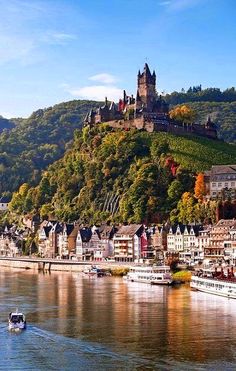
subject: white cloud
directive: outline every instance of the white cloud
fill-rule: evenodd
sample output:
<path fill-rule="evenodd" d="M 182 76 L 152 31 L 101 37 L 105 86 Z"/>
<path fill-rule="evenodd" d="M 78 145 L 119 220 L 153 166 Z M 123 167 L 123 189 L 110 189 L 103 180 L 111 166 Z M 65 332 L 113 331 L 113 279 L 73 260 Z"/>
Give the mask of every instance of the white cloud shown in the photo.
<path fill-rule="evenodd" d="M 99 74 L 89 77 L 89 80 L 96 81 L 106 84 L 112 84 L 116 82 L 117 80 L 118 79 L 114 76 L 110 74 L 106 73 L 102 73 L 100 74 Z"/>
<path fill-rule="evenodd" d="M 77 37 L 75 34 L 72 34 L 63 32 L 47 31 L 42 37 L 42 42 L 45 42 L 52 45 L 52 44 L 59 45 L 64 45 L 69 42 L 78 38 Z"/>
<path fill-rule="evenodd" d="M 72 96 L 81 98 L 85 99 L 98 100 L 102 101 L 106 97 L 110 100 L 114 100 L 116 103 L 122 96 L 123 90 L 118 88 L 114 86 L 102 85 L 97 85 L 93 86 L 87 86 L 80 88 L 67 88 L 66 91 L 70 93 Z"/>
<path fill-rule="evenodd" d="M 199 4 L 202 0 L 165 0 L 159 3 L 160 5 L 165 6 L 168 10 L 173 11 L 180 11 L 194 6 Z"/>
<path fill-rule="evenodd" d="M 163 1 L 158 4 L 162 6 L 167 6 L 171 4 L 171 1 Z"/>

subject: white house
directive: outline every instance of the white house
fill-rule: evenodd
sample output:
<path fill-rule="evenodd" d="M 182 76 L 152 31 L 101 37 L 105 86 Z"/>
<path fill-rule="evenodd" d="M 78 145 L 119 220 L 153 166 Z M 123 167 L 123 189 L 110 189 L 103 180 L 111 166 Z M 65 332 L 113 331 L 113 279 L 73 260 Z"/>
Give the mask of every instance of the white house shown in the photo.
<path fill-rule="evenodd" d="M 171 226 L 167 235 L 167 251 L 170 253 L 179 253 L 180 258 L 184 260 L 188 260 L 192 259 L 197 260 L 202 258 L 202 256 L 199 252 L 198 243 L 198 236 L 200 232 L 202 227 L 198 225 L 178 225 L 176 226 Z"/>
<path fill-rule="evenodd" d="M 129 262 L 137 260 L 141 258 L 141 236 L 143 232 L 144 228 L 142 224 L 130 224 L 132 225 L 121 226 L 117 232 L 114 235 L 113 242 L 114 240 L 114 257 L 116 261 L 125 261 Z"/>
<path fill-rule="evenodd" d="M 8 210 L 8 206 L 10 202 L 10 198 L 3 196 L 0 198 L 0 212 L 2 211 L 6 211 Z"/>

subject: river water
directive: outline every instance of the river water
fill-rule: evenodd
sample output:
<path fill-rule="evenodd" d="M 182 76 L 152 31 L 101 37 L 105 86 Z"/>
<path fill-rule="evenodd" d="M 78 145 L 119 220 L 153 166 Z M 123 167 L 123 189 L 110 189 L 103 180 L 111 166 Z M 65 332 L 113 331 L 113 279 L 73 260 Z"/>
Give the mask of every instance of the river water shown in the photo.
<path fill-rule="evenodd" d="M 0 370 L 7 370 L 189 370 L 236 370 L 236 300 L 223 298 L 208 294 L 191 291 L 188 286 L 174 287 L 162 287 L 130 282 L 115 277 L 92 278 L 85 277 L 80 273 L 66 273 L 54 272 L 50 274 L 36 273 L 30 270 L 12 270 L 0 267 Z M 26 330 L 20 333 L 10 333 L 7 328 L 7 319 L 9 311 L 14 311 L 16 307 L 26 314 L 28 325 Z"/>

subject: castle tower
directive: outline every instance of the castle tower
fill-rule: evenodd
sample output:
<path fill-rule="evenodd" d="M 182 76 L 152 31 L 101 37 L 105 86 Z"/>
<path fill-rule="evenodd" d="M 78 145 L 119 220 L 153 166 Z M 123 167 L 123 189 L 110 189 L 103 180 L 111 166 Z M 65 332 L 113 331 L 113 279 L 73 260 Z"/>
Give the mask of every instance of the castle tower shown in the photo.
<path fill-rule="evenodd" d="M 145 63 L 144 69 L 142 75 L 139 70 L 138 75 L 138 88 L 137 93 L 139 96 L 143 105 L 148 111 L 152 111 L 152 108 L 154 103 L 156 99 L 156 79 L 155 70 L 152 75 L 149 68 L 149 67 L 147 63 Z"/>

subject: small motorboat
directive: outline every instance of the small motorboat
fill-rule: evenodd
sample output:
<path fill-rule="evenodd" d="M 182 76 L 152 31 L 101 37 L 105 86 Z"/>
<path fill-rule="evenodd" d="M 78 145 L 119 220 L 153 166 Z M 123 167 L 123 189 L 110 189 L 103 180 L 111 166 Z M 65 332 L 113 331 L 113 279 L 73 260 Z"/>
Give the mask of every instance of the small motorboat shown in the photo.
<path fill-rule="evenodd" d="M 9 314 L 8 322 L 9 330 L 22 330 L 26 329 L 26 320 L 25 316 L 22 312 L 18 312 L 18 310 L 17 310 L 14 312 L 9 313 Z"/>
<path fill-rule="evenodd" d="M 88 276 L 97 276 L 97 268 L 93 266 L 89 267 L 88 267 L 83 270 L 83 273 Z"/>
<path fill-rule="evenodd" d="M 91 266 L 90 268 L 85 268 L 83 271 L 83 273 L 89 276 L 102 277 L 107 276 L 111 276 L 111 275 L 110 271 L 109 271 L 105 269 L 99 268 L 95 266 Z"/>

